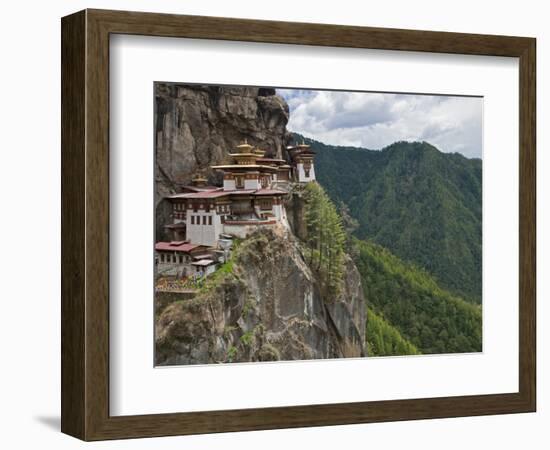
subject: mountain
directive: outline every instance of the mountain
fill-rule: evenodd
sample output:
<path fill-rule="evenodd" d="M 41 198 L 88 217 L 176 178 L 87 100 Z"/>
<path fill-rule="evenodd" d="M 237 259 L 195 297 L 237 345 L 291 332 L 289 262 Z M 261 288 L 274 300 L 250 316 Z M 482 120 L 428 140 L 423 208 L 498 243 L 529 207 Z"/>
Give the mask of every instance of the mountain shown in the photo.
<path fill-rule="evenodd" d="M 482 270 L 482 162 L 478 159 L 469 159 L 459 154 L 445 154 L 427 142 L 397 142 L 379 151 L 350 147 L 331 146 L 294 134 L 294 140 L 304 140 L 317 152 L 315 163 L 317 179 L 336 203 L 342 202 L 347 205 L 350 215 L 357 220 L 358 226 L 354 233 L 357 238 L 370 240 L 387 248 L 402 259 L 412 262 L 431 273 L 444 288 L 475 303 L 481 303 Z"/>

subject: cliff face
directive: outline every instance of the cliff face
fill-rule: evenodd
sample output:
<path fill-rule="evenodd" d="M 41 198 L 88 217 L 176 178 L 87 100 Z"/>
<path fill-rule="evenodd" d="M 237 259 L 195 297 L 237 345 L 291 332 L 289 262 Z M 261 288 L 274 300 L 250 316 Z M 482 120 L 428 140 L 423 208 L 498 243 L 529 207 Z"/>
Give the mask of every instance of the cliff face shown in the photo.
<path fill-rule="evenodd" d="M 329 298 L 321 292 L 319 282 L 303 258 L 299 239 L 305 237 L 304 204 L 301 196 L 293 194 L 286 207 L 293 231 L 274 232 L 263 229 L 242 242 L 234 255 L 232 264 L 214 274 L 196 298 L 156 302 L 156 363 L 160 365 L 199 364 L 222 362 L 313 359 L 365 356 L 365 303 L 359 274 L 351 259 L 347 256 L 343 289 L 338 298 Z M 245 88 L 223 88 L 156 83 L 156 200 L 157 240 L 167 239 L 162 233 L 170 211 L 162 197 L 175 192 L 199 170 L 206 175 L 211 183 L 221 182 L 208 166 L 224 162 L 229 150 L 246 139 L 252 144 L 268 151 L 267 155 L 283 159 L 287 137 L 288 105 L 271 89 Z"/>
<path fill-rule="evenodd" d="M 284 157 L 285 140 L 287 133 L 285 128 L 288 121 L 288 106 L 282 98 L 276 95 L 274 89 L 254 88 L 218 87 L 164 83 L 156 83 L 155 88 L 156 116 L 155 133 L 155 202 L 157 222 L 156 233 L 157 240 L 166 239 L 162 225 L 166 223 L 169 207 L 161 200 L 166 195 L 176 193 L 180 185 L 189 183 L 193 175 L 198 171 L 202 171 L 212 183 L 221 182 L 219 175 L 210 170 L 210 165 L 222 163 L 227 157 L 227 152 L 246 139 L 251 144 L 267 150 L 266 156 Z"/>
<path fill-rule="evenodd" d="M 216 275 L 195 299 L 172 303 L 158 314 L 156 332 L 156 363 L 161 365 L 256 361 L 317 359 L 364 356 L 365 305 L 359 273 L 348 258 L 344 289 L 338 298 L 322 298 L 318 282 L 303 258 L 299 242 L 290 232 L 276 233 L 270 230 L 260 230 L 240 244 L 235 252 L 230 270 Z"/>

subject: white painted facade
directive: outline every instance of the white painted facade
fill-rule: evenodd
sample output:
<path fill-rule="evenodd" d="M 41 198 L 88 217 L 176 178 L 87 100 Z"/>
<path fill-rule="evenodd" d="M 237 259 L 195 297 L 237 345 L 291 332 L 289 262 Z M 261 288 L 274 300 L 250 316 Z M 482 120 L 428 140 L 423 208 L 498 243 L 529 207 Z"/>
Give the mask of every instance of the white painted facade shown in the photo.
<path fill-rule="evenodd" d="M 223 182 L 223 190 L 226 191 L 231 191 L 236 189 L 236 184 L 234 179 L 224 179 Z"/>
<path fill-rule="evenodd" d="M 256 190 L 261 188 L 260 182 L 259 182 L 258 178 L 253 178 L 255 179 L 245 179 L 244 182 L 244 189 L 251 189 Z"/>
<path fill-rule="evenodd" d="M 311 166 L 309 170 L 309 173 L 306 174 L 306 170 L 304 169 L 304 165 L 302 162 L 298 162 L 296 166 L 297 173 L 298 177 L 298 182 L 305 183 L 316 180 L 315 179 L 315 174 L 314 165 L 312 161 Z"/>
<path fill-rule="evenodd" d="M 192 260 L 191 255 L 181 252 L 160 252 L 156 251 L 157 272 L 159 275 L 181 277 L 190 275 L 194 271 L 194 267 L 190 264 Z"/>
<path fill-rule="evenodd" d="M 286 211 L 283 205 L 281 204 L 274 204 L 272 208 L 273 213 L 277 220 L 282 222 L 286 220 Z"/>
<path fill-rule="evenodd" d="M 191 209 L 187 209 L 186 220 L 186 239 L 194 244 L 209 246 L 215 246 L 220 235 L 223 231 L 223 226 L 221 222 L 221 216 L 219 216 L 213 207 L 208 213 L 203 209 L 198 209 L 196 212 Z"/>
<path fill-rule="evenodd" d="M 192 266 L 192 274 L 198 276 L 208 276 L 216 271 L 218 265 L 214 264 L 210 264 L 212 265 L 204 266 Z"/>

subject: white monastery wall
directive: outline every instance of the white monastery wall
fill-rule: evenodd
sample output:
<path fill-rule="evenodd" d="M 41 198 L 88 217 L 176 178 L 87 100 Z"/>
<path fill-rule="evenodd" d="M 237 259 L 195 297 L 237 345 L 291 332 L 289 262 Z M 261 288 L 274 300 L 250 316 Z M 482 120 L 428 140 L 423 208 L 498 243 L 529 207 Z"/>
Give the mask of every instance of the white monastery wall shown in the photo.
<path fill-rule="evenodd" d="M 223 183 L 223 187 L 224 191 L 231 190 L 235 190 L 236 188 L 235 180 L 233 179 L 224 179 Z"/>
<path fill-rule="evenodd" d="M 304 171 L 303 163 L 298 163 L 297 165 L 298 177 L 298 181 L 301 182 L 307 182 L 315 180 L 315 175 L 314 166 L 312 163 L 312 165 L 309 172 L 309 176 L 306 176 L 305 169 Z"/>
<path fill-rule="evenodd" d="M 215 246 L 219 237 L 219 234 L 222 233 L 223 227 L 221 223 L 221 217 L 212 210 L 209 213 L 204 210 L 198 210 L 196 213 L 191 210 L 187 210 L 186 219 L 186 239 L 188 240 L 193 244 L 197 244 L 209 246 Z"/>
<path fill-rule="evenodd" d="M 245 179 L 244 184 L 244 188 L 247 189 L 260 189 L 260 183 L 258 179 Z"/>

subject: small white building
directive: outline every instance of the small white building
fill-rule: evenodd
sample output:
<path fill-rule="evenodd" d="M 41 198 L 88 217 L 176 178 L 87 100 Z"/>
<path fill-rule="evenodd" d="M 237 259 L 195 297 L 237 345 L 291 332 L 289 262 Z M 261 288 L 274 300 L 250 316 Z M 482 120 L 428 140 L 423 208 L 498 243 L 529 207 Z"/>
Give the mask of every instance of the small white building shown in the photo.
<path fill-rule="evenodd" d="M 229 203 L 224 192 L 218 189 L 213 191 L 185 194 L 183 197 L 186 207 L 186 239 L 191 242 L 207 246 L 215 246 L 220 235 L 223 231 L 222 219 L 229 213 Z"/>
<path fill-rule="evenodd" d="M 210 259 L 201 259 L 191 263 L 194 269 L 193 276 L 205 277 L 215 272 L 216 268 L 216 264 L 214 260 Z"/>
<path fill-rule="evenodd" d="M 302 144 L 287 147 L 287 149 L 293 162 L 294 168 L 294 176 L 296 182 L 303 183 L 307 183 L 315 180 L 315 172 L 314 161 L 315 152 L 310 149 L 310 146 L 302 142 Z"/>
<path fill-rule="evenodd" d="M 194 268 L 192 265 L 196 255 L 203 254 L 207 249 L 205 246 L 193 244 L 186 241 L 172 241 L 170 242 L 157 242 L 155 245 L 155 253 L 156 273 L 159 275 L 179 278 L 189 276 L 194 273 Z"/>

